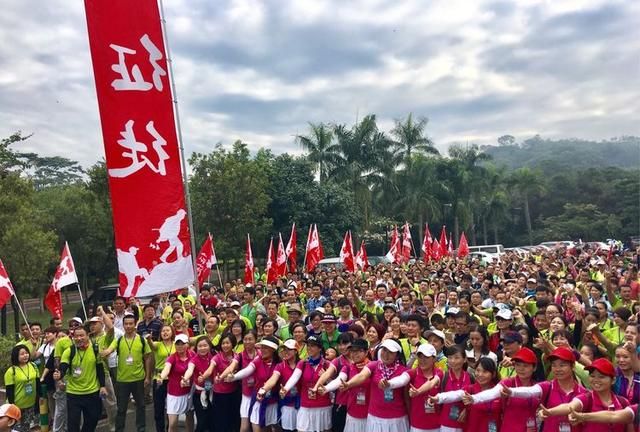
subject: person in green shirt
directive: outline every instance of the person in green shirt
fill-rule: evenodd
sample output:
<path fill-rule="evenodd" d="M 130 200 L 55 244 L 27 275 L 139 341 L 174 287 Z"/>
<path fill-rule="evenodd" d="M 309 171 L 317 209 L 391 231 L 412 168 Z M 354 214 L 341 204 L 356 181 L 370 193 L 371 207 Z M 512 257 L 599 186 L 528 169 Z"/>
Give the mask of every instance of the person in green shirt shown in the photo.
<path fill-rule="evenodd" d="M 340 333 L 337 329 L 337 322 L 335 316 L 332 314 L 324 314 L 322 320 L 323 329 L 324 329 L 321 333 L 320 337 L 324 350 L 331 348 L 337 349 Z"/>
<path fill-rule="evenodd" d="M 184 287 L 181 291 L 181 292 L 177 297 L 178 301 L 179 299 L 184 306 L 184 300 L 190 300 L 190 301 L 192 305 L 196 304 L 196 300 L 193 296 L 189 294 L 189 290 L 188 287 Z"/>
<path fill-rule="evenodd" d="M 64 378 L 56 382 L 56 390 L 53 396 L 55 402 L 55 406 L 53 422 L 53 432 L 67 431 L 67 395 L 65 391 L 65 385 L 66 379 Z M 83 321 L 78 317 L 73 317 L 68 324 L 68 335 L 61 336 L 57 341 L 54 348 L 54 363 L 55 369 L 59 370 L 61 357 L 65 350 L 73 345 L 72 338 L 76 329 L 83 325 Z"/>
<path fill-rule="evenodd" d="M 98 315 L 93 317 L 89 320 L 90 336 L 92 344 L 96 344 L 100 351 L 107 349 L 113 341 L 114 335 L 114 328 L 110 319 L 100 306 L 97 311 Z M 103 401 L 105 410 L 110 424 L 115 424 L 116 410 L 117 403 L 115 395 L 115 390 L 113 380 L 109 373 L 109 368 L 108 359 L 99 357 L 103 364 L 105 379 L 105 386 L 107 394 Z M 105 332 L 105 326 L 109 329 Z"/>
<path fill-rule="evenodd" d="M 7 398 L 8 402 L 14 404 L 20 408 L 22 412 L 21 420 L 14 425 L 14 430 L 22 432 L 28 432 L 31 428 L 36 427 L 39 423 L 38 392 L 41 386 L 38 386 L 39 370 L 30 360 L 30 353 L 28 348 L 24 345 L 16 345 L 11 352 L 11 362 L 12 366 L 7 369 L 4 376 Z"/>
<path fill-rule="evenodd" d="M 145 387 L 151 384 L 153 365 L 153 358 L 150 347 L 146 340 L 136 333 L 136 319 L 132 314 L 124 316 L 123 321 L 125 335 L 114 340 L 107 350 L 102 351 L 101 355 L 106 358 L 113 352 L 117 352 L 118 358 L 115 390 L 117 401 L 117 412 L 115 428 L 115 432 L 125 432 L 126 416 L 130 395 L 133 395 L 136 407 L 136 427 L 138 432 L 144 432 L 146 428 L 145 409 L 144 401 Z"/>
<path fill-rule="evenodd" d="M 421 345 L 428 342 L 427 340 L 421 337 L 421 331 L 425 324 L 423 319 L 420 315 L 412 314 L 406 318 L 406 331 L 407 337 L 399 340 L 401 348 L 402 348 L 407 367 L 413 368 L 417 367 L 416 356 L 417 348 Z"/>
<path fill-rule="evenodd" d="M 168 357 L 175 353 L 174 336 L 173 328 L 169 325 L 164 325 L 161 330 L 160 335 L 160 341 L 154 341 L 150 338 L 147 339 L 154 354 L 155 362 L 155 369 L 153 386 L 154 408 L 154 418 L 156 426 L 156 430 L 165 431 L 166 404 L 167 386 L 168 380 L 163 380 L 161 385 L 158 380 Z M 209 317 L 210 320 L 217 317 Z"/>
<path fill-rule="evenodd" d="M 79 432 L 82 418 L 82 432 L 90 432 L 95 430 L 102 410 L 102 404 L 101 397 L 107 397 L 107 391 L 105 384 L 104 364 L 100 358 L 97 344 L 91 343 L 88 327 L 77 327 L 74 332 L 74 345 L 65 350 L 60 360 L 60 369 L 54 372 L 53 378 L 58 382 L 63 376 L 67 376 L 66 392 L 67 396 L 67 404 L 68 432 Z"/>
<path fill-rule="evenodd" d="M 250 328 L 255 328 L 256 324 L 257 306 L 254 304 L 256 291 L 253 287 L 247 287 L 244 292 L 244 303 L 240 309 L 240 315 L 250 320 L 252 327 Z"/>

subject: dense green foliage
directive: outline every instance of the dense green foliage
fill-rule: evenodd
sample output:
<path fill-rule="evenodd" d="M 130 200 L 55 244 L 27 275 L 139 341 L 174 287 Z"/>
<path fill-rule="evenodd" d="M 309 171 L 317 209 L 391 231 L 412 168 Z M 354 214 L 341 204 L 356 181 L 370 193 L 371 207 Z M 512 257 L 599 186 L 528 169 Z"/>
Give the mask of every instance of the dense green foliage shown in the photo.
<path fill-rule="evenodd" d="M 269 240 L 281 233 L 286 243 L 293 221 L 298 226 L 298 258 L 302 258 L 309 225 L 317 222 L 326 256 L 337 256 L 345 230 L 352 230 L 356 245 L 365 239 L 370 256 L 385 253 L 390 227 L 410 221 L 414 244 L 419 250 L 425 222 L 436 236 L 444 223 L 457 239 L 463 230 L 472 244 L 499 242 L 509 246 L 568 239 L 601 240 L 608 238 L 624 239 L 640 233 L 640 138 L 628 137 L 597 143 L 574 140 L 545 141 L 538 136 L 520 143 L 510 135 L 499 137 L 497 146 L 451 145 L 447 156 L 440 155 L 427 135 L 427 118 L 406 117 L 387 132 L 380 130 L 373 114 L 352 125 L 310 124 L 308 133 L 295 138 L 305 155 L 276 154 L 264 149 L 252 154 L 241 140 L 228 147 L 214 145 L 209 153 L 194 153 L 190 158 L 190 187 L 197 244 L 211 231 L 219 259 L 242 258 L 247 233 L 251 233 L 254 257 L 265 257 Z M 0 141 L 0 254 L 20 295 L 42 295 L 47 289 L 64 241 L 68 241 L 83 284 L 92 287 L 115 279 L 116 268 L 105 162 L 99 162 L 85 171 L 73 160 L 19 152 L 21 143 L 28 138 L 18 133 Z"/>

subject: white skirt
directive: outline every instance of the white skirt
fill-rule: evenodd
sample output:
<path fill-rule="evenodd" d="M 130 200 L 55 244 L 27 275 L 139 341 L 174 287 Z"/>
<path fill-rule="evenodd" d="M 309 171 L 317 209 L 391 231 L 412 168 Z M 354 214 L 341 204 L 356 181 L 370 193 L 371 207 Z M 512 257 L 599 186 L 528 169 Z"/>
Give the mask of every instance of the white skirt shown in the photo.
<path fill-rule="evenodd" d="M 369 414 L 367 418 L 367 432 L 387 432 L 391 431 L 398 432 L 409 432 L 409 423 L 408 416 L 404 416 L 400 418 L 394 418 L 386 419 L 377 417 Z"/>
<path fill-rule="evenodd" d="M 430 429 L 423 429 L 417 428 L 412 426 L 410 429 L 410 432 L 440 432 L 441 430 L 440 428 Z"/>
<path fill-rule="evenodd" d="M 166 411 L 167 415 L 179 415 L 186 414 L 189 410 L 189 406 L 190 396 L 188 393 L 187 395 L 179 396 L 167 395 L 166 402 Z"/>
<path fill-rule="evenodd" d="M 297 410 L 292 406 L 283 406 L 281 409 L 281 421 L 280 421 L 282 429 L 292 431 L 296 430 Z"/>
<path fill-rule="evenodd" d="M 243 418 L 249 418 L 249 410 L 251 402 L 251 397 L 247 396 L 246 397 L 243 393 L 241 400 L 240 411 L 240 417 Z"/>
<path fill-rule="evenodd" d="M 347 414 L 344 432 L 367 432 L 367 419 L 365 418 L 361 419 L 355 418 Z"/>
<path fill-rule="evenodd" d="M 313 432 L 330 430 L 332 427 L 332 406 L 327 407 L 309 408 L 301 407 L 298 411 L 296 423 L 297 423 L 297 430 L 301 432 Z"/>
<path fill-rule="evenodd" d="M 454 428 L 445 426 L 441 426 L 440 428 L 440 432 L 461 432 L 464 430 L 461 428 Z"/>
<path fill-rule="evenodd" d="M 267 405 L 265 412 L 265 426 L 274 425 L 278 423 L 277 415 L 278 411 L 277 409 L 278 403 L 272 403 Z M 260 423 L 259 414 L 260 412 L 261 402 L 256 401 L 250 414 L 250 421 L 252 424 L 259 425 Z"/>

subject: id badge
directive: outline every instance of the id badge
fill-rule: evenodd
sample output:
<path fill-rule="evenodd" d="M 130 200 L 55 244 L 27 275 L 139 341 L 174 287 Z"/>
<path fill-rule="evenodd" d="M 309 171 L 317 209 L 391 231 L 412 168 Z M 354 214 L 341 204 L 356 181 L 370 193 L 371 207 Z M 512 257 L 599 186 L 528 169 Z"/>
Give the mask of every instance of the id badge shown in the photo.
<path fill-rule="evenodd" d="M 133 365 L 133 358 L 130 354 L 126 359 L 126 361 L 125 359 L 127 365 Z"/>
<path fill-rule="evenodd" d="M 309 388 L 307 392 L 308 399 L 313 400 L 317 399 L 316 398 L 316 393 L 312 390 L 314 389 Z"/>
<path fill-rule="evenodd" d="M 296 397 L 298 395 L 297 391 L 297 387 L 295 386 L 293 387 L 292 387 L 289 393 L 291 397 Z"/>
<path fill-rule="evenodd" d="M 385 388 L 384 391 L 384 401 L 387 402 L 392 402 L 393 400 L 393 390 L 390 388 Z"/>
<path fill-rule="evenodd" d="M 496 422 L 492 420 L 488 424 L 488 432 L 497 432 L 497 426 Z"/>
<path fill-rule="evenodd" d="M 248 387 L 254 387 L 255 385 L 255 378 L 251 377 L 249 377 L 246 382 Z"/>
<path fill-rule="evenodd" d="M 452 406 L 449 414 L 449 418 L 452 420 L 453 420 L 457 421 L 460 414 L 460 412 L 459 407 L 454 405 L 455 406 Z"/>
<path fill-rule="evenodd" d="M 356 396 L 356 404 L 359 405 L 365 405 L 366 401 L 366 396 L 364 392 L 358 392 Z"/>
<path fill-rule="evenodd" d="M 571 428 L 570 424 L 565 422 L 561 422 L 559 425 L 559 432 L 571 432 Z"/>
<path fill-rule="evenodd" d="M 427 414 L 431 414 L 435 413 L 435 407 L 430 401 L 428 397 L 426 397 L 424 403 L 424 412 Z"/>
<path fill-rule="evenodd" d="M 73 371 L 73 376 L 76 377 L 80 377 L 80 376 L 82 373 L 82 369 L 79 367 L 75 367 Z"/>
<path fill-rule="evenodd" d="M 28 397 L 29 396 L 33 393 L 33 385 L 31 383 L 27 383 L 26 385 L 25 383 L 25 393 Z"/>

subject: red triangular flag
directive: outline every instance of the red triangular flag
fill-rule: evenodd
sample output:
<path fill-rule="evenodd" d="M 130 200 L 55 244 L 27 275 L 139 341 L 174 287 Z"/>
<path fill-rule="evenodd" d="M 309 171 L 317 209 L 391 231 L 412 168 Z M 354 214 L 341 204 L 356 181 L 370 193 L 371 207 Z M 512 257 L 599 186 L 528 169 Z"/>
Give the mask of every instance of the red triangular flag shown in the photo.
<path fill-rule="evenodd" d="M 340 252 L 340 262 L 344 263 L 344 268 L 348 271 L 355 272 L 355 263 L 352 243 L 351 232 L 347 231 L 344 238 L 342 246 Z"/>
<path fill-rule="evenodd" d="M 285 252 L 285 248 L 283 242 L 282 236 L 279 232 L 279 241 L 277 253 L 276 258 L 276 273 L 279 278 L 286 275 L 287 256 Z"/>
<path fill-rule="evenodd" d="M 441 258 L 446 256 L 448 252 L 447 237 L 446 232 L 446 226 L 443 225 L 440 238 L 439 243 L 440 250 L 439 251 L 440 258 Z"/>
<path fill-rule="evenodd" d="M 434 238 L 433 241 L 431 249 L 431 258 L 436 261 L 439 261 L 441 257 L 441 250 L 440 245 L 437 238 Z"/>
<path fill-rule="evenodd" d="M 196 260 L 196 267 L 199 287 L 209 278 L 212 266 L 216 264 L 217 262 L 213 246 L 213 240 L 210 232 L 203 243 Z"/>
<path fill-rule="evenodd" d="M 409 224 L 405 223 L 403 231 L 402 250 L 402 262 L 408 262 L 411 257 L 412 250 L 413 250 L 411 233 L 410 232 Z"/>
<path fill-rule="evenodd" d="M 369 264 L 364 241 L 362 241 L 360 248 L 355 258 L 355 265 L 364 271 L 365 271 Z"/>
<path fill-rule="evenodd" d="M 244 282 L 245 284 L 249 283 L 253 285 L 255 284 L 254 268 L 254 264 L 249 233 L 247 236 L 247 240 L 245 258 L 245 269 Z"/>
<path fill-rule="evenodd" d="M 447 256 L 452 257 L 453 257 L 453 251 L 454 253 L 452 237 L 452 233 L 450 233 L 449 236 L 447 254 Z"/>
<path fill-rule="evenodd" d="M 401 248 L 399 234 L 396 226 L 395 225 L 392 233 L 390 245 L 388 253 L 386 254 L 386 258 L 392 263 L 400 262 L 401 256 Z"/>
<path fill-rule="evenodd" d="M 11 283 L 7 272 L 1 260 L 0 261 L 0 309 L 4 307 L 9 300 L 15 293 L 14 289 Z"/>
<path fill-rule="evenodd" d="M 273 238 L 271 238 L 267 255 L 266 269 L 267 279 L 267 283 L 272 283 L 276 282 L 277 278 L 277 268 L 274 249 L 273 246 Z"/>
<path fill-rule="evenodd" d="M 51 285 L 45 299 L 44 304 L 50 312 L 53 317 L 62 317 L 63 315 L 61 292 L 62 288 L 69 285 L 78 283 L 78 280 L 74 264 L 66 241 L 61 254 L 61 261 L 57 268 Z"/>
<path fill-rule="evenodd" d="M 318 233 L 317 227 L 315 224 L 311 227 L 306 248 L 306 270 L 308 274 L 316 267 L 318 263 L 323 257 L 323 252 Z"/>
<path fill-rule="evenodd" d="M 428 224 L 425 224 L 425 232 L 421 249 L 422 249 L 423 255 L 423 259 L 425 263 L 428 263 L 431 258 L 432 253 L 431 252 L 431 245 L 433 241 L 430 231 L 428 227 Z"/>
<path fill-rule="evenodd" d="M 296 249 L 297 241 L 297 237 L 295 221 L 292 226 L 291 234 L 285 250 L 286 256 L 289 263 L 291 273 L 296 271 L 297 252 Z"/>
<path fill-rule="evenodd" d="M 458 258 L 463 258 L 469 255 L 469 249 L 467 240 L 465 235 L 463 231 L 460 237 L 457 255 Z"/>

